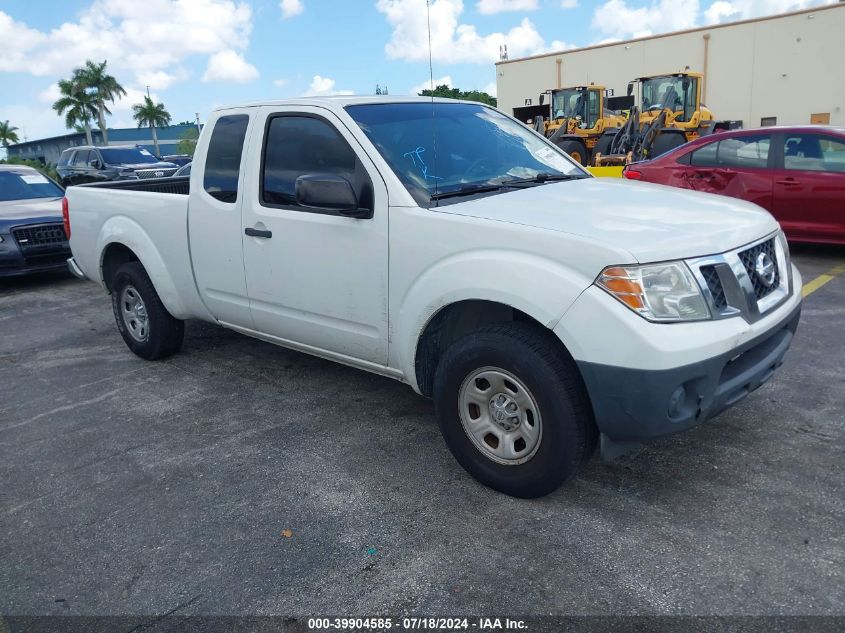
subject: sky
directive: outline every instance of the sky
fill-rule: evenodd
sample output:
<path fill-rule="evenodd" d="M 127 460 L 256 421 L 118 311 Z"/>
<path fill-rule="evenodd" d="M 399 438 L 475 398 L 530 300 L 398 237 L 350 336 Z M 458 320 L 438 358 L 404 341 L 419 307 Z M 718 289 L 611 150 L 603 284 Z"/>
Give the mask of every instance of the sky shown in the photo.
<path fill-rule="evenodd" d="M 377 85 L 388 88 L 391 95 L 415 94 L 429 83 L 429 55 L 426 0 L 0 0 L 0 121 L 8 119 L 29 140 L 67 133 L 63 120 L 50 109 L 58 94 L 56 82 L 89 59 L 108 62 L 108 69 L 128 91 L 126 97 L 111 106 L 110 127 L 132 127 L 131 105 L 140 101 L 148 86 L 154 100 L 163 102 L 176 122 L 205 118 L 214 107 L 264 99 L 277 99 L 301 95 L 374 94 Z M 430 0 L 430 19 L 434 82 L 466 90 L 479 89 L 495 94 L 495 62 L 504 43 L 511 58 L 601 43 L 828 4 L 830 0 Z"/>

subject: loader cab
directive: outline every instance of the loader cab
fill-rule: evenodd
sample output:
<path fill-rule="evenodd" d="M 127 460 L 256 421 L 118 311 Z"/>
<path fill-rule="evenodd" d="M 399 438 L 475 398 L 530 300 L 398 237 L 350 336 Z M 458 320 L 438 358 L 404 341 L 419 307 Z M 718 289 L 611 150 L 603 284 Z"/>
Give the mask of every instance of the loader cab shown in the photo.
<path fill-rule="evenodd" d="M 593 130 L 602 118 L 602 102 L 605 88 L 598 86 L 582 86 L 555 90 L 551 91 L 551 120 L 559 121 L 565 119 L 576 121 L 575 127 L 584 130 Z"/>
<path fill-rule="evenodd" d="M 653 118 L 665 109 L 673 113 L 670 121 L 681 127 L 695 126 L 698 122 L 696 116 L 701 110 L 700 95 L 702 75 L 695 73 L 678 73 L 639 78 L 637 82 L 639 89 L 642 118 L 646 120 Z"/>

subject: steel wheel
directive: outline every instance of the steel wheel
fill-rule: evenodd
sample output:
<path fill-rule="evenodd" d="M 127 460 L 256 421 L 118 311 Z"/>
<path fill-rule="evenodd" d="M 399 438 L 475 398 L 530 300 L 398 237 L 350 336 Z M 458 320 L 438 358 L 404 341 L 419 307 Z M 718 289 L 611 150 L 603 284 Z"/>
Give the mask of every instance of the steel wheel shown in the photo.
<path fill-rule="evenodd" d="M 121 291 L 120 302 L 120 312 L 125 326 L 128 332 L 133 339 L 138 342 L 144 342 L 148 339 L 149 333 L 149 321 L 146 306 L 140 294 L 133 285 L 128 285 Z"/>
<path fill-rule="evenodd" d="M 458 395 L 460 420 L 464 430 L 474 446 L 488 458 L 502 465 L 516 465 L 524 463 L 532 458 L 540 445 L 542 434 L 542 419 L 535 399 L 524 383 L 508 371 L 494 367 L 484 367 L 473 372 L 462 383 Z"/>

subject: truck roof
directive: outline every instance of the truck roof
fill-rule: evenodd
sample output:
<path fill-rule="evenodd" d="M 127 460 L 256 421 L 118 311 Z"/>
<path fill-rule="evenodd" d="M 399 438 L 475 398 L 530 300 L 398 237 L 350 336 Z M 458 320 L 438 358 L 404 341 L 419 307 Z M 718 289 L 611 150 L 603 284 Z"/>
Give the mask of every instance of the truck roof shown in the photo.
<path fill-rule="evenodd" d="M 335 109 L 342 108 L 348 105 L 402 103 L 432 102 L 451 103 L 471 103 L 478 104 L 478 102 L 467 101 L 436 97 L 416 96 L 370 95 L 338 95 L 336 96 L 307 96 L 276 100 L 264 100 L 229 106 L 218 107 L 213 111 L 223 111 L 240 108 L 250 107 L 295 105 L 299 106 L 310 105 L 320 105 Z"/>

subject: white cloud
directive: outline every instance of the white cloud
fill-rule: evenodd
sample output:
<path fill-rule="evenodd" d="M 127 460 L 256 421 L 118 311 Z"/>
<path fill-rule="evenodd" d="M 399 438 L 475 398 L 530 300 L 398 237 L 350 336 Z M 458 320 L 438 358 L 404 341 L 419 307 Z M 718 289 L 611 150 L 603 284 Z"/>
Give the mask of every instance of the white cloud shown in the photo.
<path fill-rule="evenodd" d="M 232 0 L 147 0 L 140 2 L 129 0 L 94 0 L 88 8 L 79 13 L 76 21 L 66 22 L 49 31 L 33 30 L 0 10 L 0 71 L 28 73 L 39 76 L 63 76 L 88 60 L 108 60 L 110 72 L 126 83 L 127 73 L 139 85 L 154 85 L 162 89 L 188 76 L 181 66 L 182 61 L 193 55 L 210 55 L 229 50 L 243 50 L 247 47 L 252 27 L 252 15 L 249 3 Z"/>
<path fill-rule="evenodd" d="M 355 92 L 351 90 L 339 90 L 335 89 L 336 80 L 318 75 L 314 75 L 314 76 L 305 96 L 321 96 L 344 95 L 351 95 Z"/>
<path fill-rule="evenodd" d="M 464 8 L 462 0 L 434 0 L 430 7 L 432 59 L 441 63 L 488 63 L 498 60 L 500 46 L 506 43 L 511 57 L 535 54 L 545 49 L 545 42 L 529 19 L 524 18 L 518 26 L 512 28 L 506 33 L 497 32 L 486 35 L 479 34 L 475 26 L 458 22 Z M 419 0 L 377 0 L 376 9 L 384 14 L 393 28 L 391 39 L 384 47 L 389 58 L 414 62 L 427 61 L 429 56 L 426 9 L 425 4 Z"/>
<path fill-rule="evenodd" d="M 539 8 L 538 0 L 477 0 L 476 9 L 480 14 L 496 14 L 501 12 L 514 11 L 533 11 Z"/>
<path fill-rule="evenodd" d="M 560 4 L 561 8 L 566 9 L 572 9 L 577 7 L 578 5 L 578 0 L 561 0 Z"/>
<path fill-rule="evenodd" d="M 482 90 L 488 94 L 492 96 L 497 96 L 497 86 L 496 82 L 491 82 L 485 86 Z"/>
<path fill-rule="evenodd" d="M 833 4 L 837 0 L 736 0 L 730 1 L 718 0 L 710 5 L 704 12 L 704 23 L 712 24 L 786 12 L 802 9 L 818 5 Z"/>
<path fill-rule="evenodd" d="M 282 14 L 282 18 L 285 19 L 291 18 L 304 12 L 305 8 L 301 0 L 280 0 L 280 7 Z"/>
<path fill-rule="evenodd" d="M 424 90 L 430 89 L 432 82 L 428 79 L 411 88 L 408 92 L 409 95 L 417 95 Z M 441 85 L 446 85 L 451 88 L 454 87 L 452 78 L 449 74 L 439 78 L 434 78 L 433 83 L 435 87 Z"/>
<path fill-rule="evenodd" d="M 553 40 L 547 49 L 547 52 L 555 52 L 573 49 L 578 47 L 577 45 L 560 40 Z"/>
<path fill-rule="evenodd" d="M 260 76 L 257 69 L 246 61 L 242 55 L 231 49 L 227 49 L 214 54 L 210 57 L 206 71 L 202 78 L 203 82 L 217 81 L 245 83 L 256 79 Z"/>
<path fill-rule="evenodd" d="M 273 81 L 273 85 L 279 88 L 283 87 L 289 83 L 290 82 L 286 79 L 281 78 L 283 79 L 277 79 Z"/>
<path fill-rule="evenodd" d="M 625 0 L 609 0 L 595 9 L 591 27 L 611 37 L 642 37 L 656 33 L 686 29 L 697 25 L 699 0 L 689 0 L 680 11 L 676 0 L 653 0 L 647 5 L 636 7 L 632 6 Z"/>

